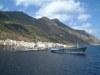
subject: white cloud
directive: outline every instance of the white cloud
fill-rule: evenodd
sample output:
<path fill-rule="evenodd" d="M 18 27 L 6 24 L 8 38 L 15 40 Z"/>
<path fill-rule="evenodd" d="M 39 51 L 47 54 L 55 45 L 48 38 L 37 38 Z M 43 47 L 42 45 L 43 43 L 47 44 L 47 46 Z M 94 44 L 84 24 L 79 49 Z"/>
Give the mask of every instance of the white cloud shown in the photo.
<path fill-rule="evenodd" d="M 73 28 L 83 30 L 87 31 L 89 33 L 93 33 L 94 31 L 94 29 L 90 26 L 93 26 L 89 23 L 84 23 L 81 25 L 77 26 L 73 26 Z"/>
<path fill-rule="evenodd" d="M 2 4 L 1 6 L 0 4 L 0 10 L 4 9 L 3 8 Z"/>
<path fill-rule="evenodd" d="M 41 6 L 41 5 L 46 3 L 52 0 L 14 0 L 16 3 L 16 5 L 20 5 L 27 6 L 32 5 Z"/>
<path fill-rule="evenodd" d="M 3 5 L 0 5 L 0 10 L 7 11 L 8 9 L 9 8 L 4 8 Z"/>
<path fill-rule="evenodd" d="M 91 16 L 88 14 L 81 14 L 78 16 L 78 20 L 82 21 L 83 22 L 87 21 Z"/>
<path fill-rule="evenodd" d="M 89 13 L 88 14 L 86 9 L 79 0 L 15 0 L 16 2 L 17 7 L 19 5 L 21 5 L 27 7 L 31 5 L 39 7 L 39 9 L 35 12 L 33 14 L 35 13 L 35 15 L 32 15 L 37 18 L 44 17 L 42 16 L 48 17 L 52 19 L 52 18 L 56 18 L 63 22 L 67 25 L 69 25 L 74 28 L 79 29 L 81 29 L 86 30 L 86 31 L 91 33 L 92 31 L 93 33 L 92 27 L 90 26 L 92 26 L 89 22 L 90 17 L 91 19 L 91 15 Z"/>
<path fill-rule="evenodd" d="M 46 5 L 41 6 L 41 7 L 36 14 L 37 15 L 50 17 L 51 18 L 55 15 L 63 15 L 61 14 L 66 15 L 68 16 L 71 15 L 78 13 L 79 13 L 83 10 L 82 9 L 80 6 L 80 2 L 76 2 L 73 0 L 61 0 L 63 1 L 59 0 L 55 0 L 51 2 Z"/>

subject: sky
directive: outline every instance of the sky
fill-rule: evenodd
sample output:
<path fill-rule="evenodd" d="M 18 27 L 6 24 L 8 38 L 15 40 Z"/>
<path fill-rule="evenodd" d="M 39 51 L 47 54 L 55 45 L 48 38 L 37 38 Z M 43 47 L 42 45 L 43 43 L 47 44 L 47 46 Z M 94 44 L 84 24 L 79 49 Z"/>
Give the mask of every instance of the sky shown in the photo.
<path fill-rule="evenodd" d="M 51 19 L 56 18 L 58 19 L 65 24 L 75 29 L 84 30 L 91 34 L 95 35 L 96 37 L 100 39 L 100 20 L 99 22 L 100 18 L 100 0 L 0 0 L 0 10 L 7 11 L 22 11 L 35 18 L 47 17 Z"/>

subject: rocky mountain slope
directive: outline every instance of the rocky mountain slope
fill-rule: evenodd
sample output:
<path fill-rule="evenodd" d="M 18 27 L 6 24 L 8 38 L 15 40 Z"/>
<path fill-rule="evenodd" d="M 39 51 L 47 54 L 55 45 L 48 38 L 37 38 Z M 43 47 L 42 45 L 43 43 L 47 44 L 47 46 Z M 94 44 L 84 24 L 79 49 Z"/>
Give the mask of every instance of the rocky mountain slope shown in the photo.
<path fill-rule="evenodd" d="M 14 11 L 0 11 L 0 39 L 11 39 L 16 40 L 33 41 L 39 41 L 54 42 L 59 43 L 72 44 L 76 44 L 76 40 L 77 41 L 81 44 L 89 44 L 100 43 L 99 40 L 92 35 L 82 30 L 77 30 L 73 29 L 59 21 L 58 19 L 50 19 L 45 17 L 39 18 L 41 19 L 36 19 L 22 12 Z"/>

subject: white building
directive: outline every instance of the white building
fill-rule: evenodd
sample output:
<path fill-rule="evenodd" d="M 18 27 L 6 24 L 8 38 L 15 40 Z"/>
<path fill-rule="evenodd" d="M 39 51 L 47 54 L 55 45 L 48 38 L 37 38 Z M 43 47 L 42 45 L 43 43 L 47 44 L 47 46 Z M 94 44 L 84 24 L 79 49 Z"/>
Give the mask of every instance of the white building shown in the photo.
<path fill-rule="evenodd" d="M 33 50 L 37 48 L 37 49 L 41 49 L 54 48 L 59 48 L 72 47 L 69 45 L 62 44 L 58 43 L 48 42 L 41 42 L 41 41 L 34 43 L 36 42 L 31 42 L 19 41 L 7 39 L 8 40 L 0 40 L 0 45 L 4 45 L 11 46 L 17 48 L 29 48 L 33 49 Z"/>

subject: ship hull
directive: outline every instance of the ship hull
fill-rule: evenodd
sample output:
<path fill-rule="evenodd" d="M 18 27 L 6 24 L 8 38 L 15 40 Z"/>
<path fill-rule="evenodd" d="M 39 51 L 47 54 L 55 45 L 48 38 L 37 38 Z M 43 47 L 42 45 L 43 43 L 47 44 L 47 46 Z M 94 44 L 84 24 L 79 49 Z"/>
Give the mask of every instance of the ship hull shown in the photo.
<path fill-rule="evenodd" d="M 72 53 L 77 54 L 81 54 L 85 53 L 85 52 L 87 48 L 88 47 L 82 47 L 80 48 L 68 48 L 55 50 L 51 50 L 51 52 L 56 53 Z"/>

